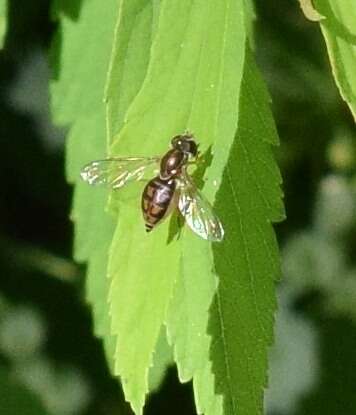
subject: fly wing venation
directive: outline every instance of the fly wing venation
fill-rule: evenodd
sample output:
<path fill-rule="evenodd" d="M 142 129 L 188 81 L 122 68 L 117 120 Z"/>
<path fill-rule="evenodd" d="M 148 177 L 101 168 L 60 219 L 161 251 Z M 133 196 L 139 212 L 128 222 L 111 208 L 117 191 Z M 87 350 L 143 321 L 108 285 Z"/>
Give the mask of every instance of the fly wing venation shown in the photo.
<path fill-rule="evenodd" d="M 129 183 L 134 181 L 147 180 L 153 177 L 157 174 L 158 170 L 159 157 L 128 157 L 126 158 L 112 158 L 93 161 L 83 167 L 80 174 L 82 179 L 91 185 L 105 185 L 112 189 L 118 189 Z"/>
<path fill-rule="evenodd" d="M 198 235 L 205 240 L 216 241 L 221 242 L 224 236 L 224 231 L 220 221 L 214 212 L 212 207 L 202 193 L 198 190 L 190 177 L 186 172 L 183 172 L 179 181 L 179 190 L 180 192 L 179 196 L 178 207 L 185 219 L 189 227 Z"/>

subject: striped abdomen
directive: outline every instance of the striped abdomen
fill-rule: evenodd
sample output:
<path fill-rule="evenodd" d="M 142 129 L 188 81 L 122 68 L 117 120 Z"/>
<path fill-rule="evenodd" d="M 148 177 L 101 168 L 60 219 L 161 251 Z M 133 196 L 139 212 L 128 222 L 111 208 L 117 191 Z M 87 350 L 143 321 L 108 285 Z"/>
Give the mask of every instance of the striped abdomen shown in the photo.
<path fill-rule="evenodd" d="M 147 232 L 151 231 L 155 225 L 157 225 L 169 212 L 170 205 L 173 201 L 176 187 L 176 183 L 174 179 L 164 180 L 157 176 L 148 183 L 145 188 L 142 195 L 142 211 L 145 222 Z"/>

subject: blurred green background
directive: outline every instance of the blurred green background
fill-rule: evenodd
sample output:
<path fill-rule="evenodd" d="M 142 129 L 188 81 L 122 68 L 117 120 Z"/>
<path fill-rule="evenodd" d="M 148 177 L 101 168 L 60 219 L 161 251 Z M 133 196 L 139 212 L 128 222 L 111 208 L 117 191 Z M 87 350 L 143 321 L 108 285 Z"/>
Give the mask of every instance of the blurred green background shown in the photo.
<path fill-rule="evenodd" d="M 278 289 L 280 307 L 276 327 L 276 343 L 270 353 L 270 386 L 266 394 L 266 415 L 350 415 L 356 413 L 356 270 L 354 250 L 356 243 L 356 169 L 356 131 L 350 112 L 340 97 L 333 80 L 323 39 L 317 24 L 308 22 L 301 13 L 297 2 L 257 0 L 256 5 L 257 22 L 254 41 L 257 59 L 272 96 L 272 106 L 282 143 L 276 154 L 283 175 L 287 220 L 276 227 L 282 253 L 283 277 Z M 64 143 L 66 131 L 57 129 L 50 121 L 48 85 L 51 74 L 47 61 L 49 46 L 56 27 L 49 19 L 50 2 L 46 0 L 12 0 L 9 7 L 9 27 L 4 50 L 0 54 L 0 117 L 1 121 L 0 208 L 0 413 L 7 415 L 24 414 L 75 415 L 118 415 L 131 413 L 123 398 L 120 386 L 109 374 L 100 341 L 92 336 L 90 311 L 84 301 L 84 269 L 71 260 L 73 226 L 70 221 L 71 190 L 64 179 Z M 195 414 L 191 385 L 180 385 L 173 367 L 168 372 L 161 389 L 149 398 L 145 414 Z"/>

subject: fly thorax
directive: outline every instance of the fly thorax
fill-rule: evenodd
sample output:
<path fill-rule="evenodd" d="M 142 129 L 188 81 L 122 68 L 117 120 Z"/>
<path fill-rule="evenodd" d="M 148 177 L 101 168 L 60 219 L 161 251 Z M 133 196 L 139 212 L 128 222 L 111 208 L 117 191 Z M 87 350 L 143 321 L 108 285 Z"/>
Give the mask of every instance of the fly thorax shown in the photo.
<path fill-rule="evenodd" d="M 160 177 L 164 180 L 175 177 L 180 174 L 182 166 L 184 166 L 187 161 L 187 155 L 181 151 L 176 149 L 171 149 L 173 150 L 169 150 L 161 160 L 160 169 Z"/>

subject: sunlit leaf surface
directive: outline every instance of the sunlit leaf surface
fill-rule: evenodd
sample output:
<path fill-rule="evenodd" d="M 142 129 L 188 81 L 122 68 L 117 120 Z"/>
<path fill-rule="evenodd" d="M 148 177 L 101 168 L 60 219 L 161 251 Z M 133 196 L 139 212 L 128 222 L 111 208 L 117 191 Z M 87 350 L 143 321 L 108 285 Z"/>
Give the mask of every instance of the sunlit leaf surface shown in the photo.
<path fill-rule="evenodd" d="M 168 147 L 170 137 L 188 129 L 194 132 L 204 154 L 214 143 L 214 158 L 211 168 L 211 179 L 207 181 L 206 192 L 212 201 L 235 133 L 239 87 L 239 81 L 241 77 L 245 42 L 243 19 L 236 2 L 203 2 L 177 1 L 172 3 L 162 2 L 158 15 L 148 69 L 143 85 L 125 115 L 122 129 L 117 131 L 114 122 L 110 117 L 115 100 L 108 100 L 108 118 L 114 138 L 111 155 L 149 155 L 162 154 Z M 183 302 L 188 302 L 188 320 L 174 307 L 169 309 L 168 332 L 172 333 L 177 329 L 169 324 L 187 325 L 187 332 L 181 332 L 182 338 L 171 338 L 174 348 L 180 343 L 192 350 L 188 368 L 176 354 L 181 379 L 190 380 L 195 372 L 207 370 L 208 360 L 209 339 L 206 335 L 208 310 L 216 284 L 215 276 L 212 272 L 211 246 L 185 229 L 180 242 L 173 241 L 167 246 L 168 222 L 147 238 L 140 217 L 139 203 L 134 200 L 131 208 L 121 207 L 118 228 L 113 244 L 110 273 L 114 279 L 111 299 L 114 329 L 119 341 L 117 360 L 118 364 L 117 370 L 126 381 L 124 388 L 129 399 L 142 405 L 143 394 L 147 392 L 147 372 L 161 324 L 166 321 L 168 307 L 172 295 L 181 295 L 174 288 L 175 283 L 180 284 L 180 278 L 191 280 L 202 297 L 202 301 L 196 301 L 189 290 L 187 299 L 183 298 Z M 139 361 L 135 358 L 137 351 L 124 345 L 133 334 L 130 325 L 124 325 L 123 309 L 136 313 L 137 337 L 152 323 L 152 331 L 140 343 L 141 356 L 146 360 Z M 209 396 L 200 393 L 201 406 L 214 406 L 210 401 L 214 399 L 212 382 Z M 119 74 L 123 62 L 118 60 L 116 69 L 112 65 L 111 76 L 115 80 L 115 73 Z M 153 307 L 158 314 L 143 312 L 147 307 Z M 122 339 L 121 350 L 125 348 L 127 354 L 120 358 L 120 339 Z M 195 382 L 196 387 L 208 387 L 207 383 Z M 201 284 L 195 282 L 198 272 L 202 278 Z M 189 324 L 193 328 L 197 318 L 199 325 L 190 332 Z M 148 298 L 146 290 L 156 295 Z M 143 287 L 140 278 L 151 288 Z M 124 256 L 136 259 L 123 261 Z M 184 339 L 188 339 L 191 345 L 186 346 Z M 125 235 L 131 235 L 129 244 Z M 130 295 L 123 294 L 130 289 Z"/>
<path fill-rule="evenodd" d="M 79 15 L 56 1 L 56 16 L 61 18 L 60 34 L 53 56 L 56 78 L 52 84 L 52 106 L 56 123 L 71 125 L 68 139 L 67 168 L 69 180 L 75 184 L 73 218 L 76 224 L 75 253 L 78 260 L 88 262 L 87 297 L 94 307 L 95 332 L 105 340 L 107 353 L 115 375 L 120 376 L 126 398 L 137 414 L 141 413 L 148 392 L 162 381 L 167 364 L 172 361 L 171 348 L 181 381 L 193 381 L 197 412 L 208 415 L 227 414 L 262 414 L 262 391 L 265 383 L 267 350 L 272 338 L 274 303 L 273 280 L 279 274 L 276 246 L 270 222 L 281 218 L 279 175 L 269 146 L 276 143 L 276 135 L 268 107 L 268 98 L 249 54 L 246 61 L 246 24 L 251 20 L 251 2 L 227 0 L 167 0 L 157 1 L 131 0 L 113 1 L 105 8 L 96 0 L 83 2 Z M 131 183 L 126 189 L 112 192 L 108 206 L 111 216 L 104 213 L 107 197 L 106 190 L 92 187 L 78 181 L 81 167 L 92 160 L 104 158 L 106 153 L 105 122 L 110 156 L 161 156 L 169 147 L 170 137 L 188 130 L 193 132 L 204 156 L 194 175 L 204 195 L 212 203 L 226 230 L 223 243 L 213 244 L 197 237 L 185 224 L 179 231 L 175 214 L 151 233 L 146 235 L 140 207 L 142 183 Z M 106 117 L 103 101 L 105 83 Z M 170 346 L 165 345 L 165 331 Z M 249 11 L 243 14 L 246 3 Z"/>
<path fill-rule="evenodd" d="M 7 0 L 0 0 L 0 48 L 4 47 L 3 46 L 7 28 Z"/>

